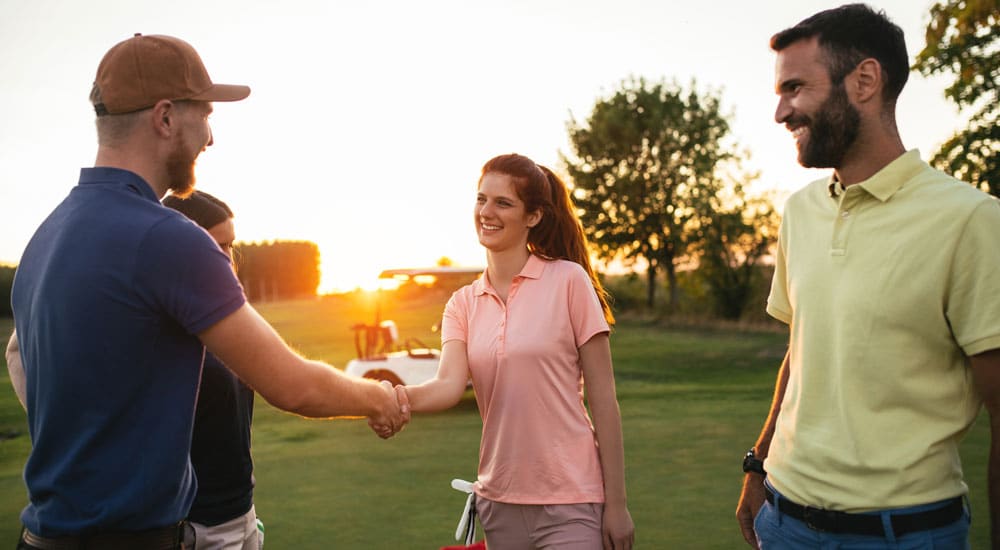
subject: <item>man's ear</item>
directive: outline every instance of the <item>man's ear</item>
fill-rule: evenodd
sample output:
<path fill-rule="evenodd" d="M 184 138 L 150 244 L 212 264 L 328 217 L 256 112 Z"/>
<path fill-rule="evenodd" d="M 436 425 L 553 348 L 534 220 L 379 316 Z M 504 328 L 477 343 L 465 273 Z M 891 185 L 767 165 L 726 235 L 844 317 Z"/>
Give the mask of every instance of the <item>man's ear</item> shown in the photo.
<path fill-rule="evenodd" d="M 881 65 L 875 58 L 866 58 L 860 62 L 848 77 L 850 83 L 848 90 L 856 102 L 861 103 L 865 103 L 875 98 L 877 99 L 881 97 L 881 90 L 885 85 Z"/>
<path fill-rule="evenodd" d="M 169 137 L 176 130 L 175 119 L 177 112 L 176 106 L 170 100 L 160 100 L 153 106 L 150 121 L 156 134 L 165 138 Z"/>

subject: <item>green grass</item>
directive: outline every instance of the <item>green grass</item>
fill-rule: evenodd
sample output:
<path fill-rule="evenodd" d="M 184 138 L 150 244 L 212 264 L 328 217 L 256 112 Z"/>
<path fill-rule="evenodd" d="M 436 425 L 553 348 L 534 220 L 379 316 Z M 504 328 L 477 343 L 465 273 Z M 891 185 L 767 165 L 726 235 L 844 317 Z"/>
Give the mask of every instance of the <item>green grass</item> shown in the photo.
<path fill-rule="evenodd" d="M 783 354 L 786 337 L 782 333 L 700 329 L 668 329 L 652 323 L 623 320 L 611 338 L 625 435 L 629 503 L 637 529 L 637 548 L 728 549 L 744 547 L 733 515 L 742 479 L 738 464 L 743 453 L 754 441 L 768 408 L 778 364 Z M 359 420 L 310 421 L 283 413 L 258 400 L 253 432 L 257 483 L 256 502 L 270 548 L 381 548 L 434 549 L 449 544 L 464 502 L 463 496 L 450 488 L 450 479 L 475 477 L 481 424 L 470 392 L 456 408 L 442 413 L 416 415 L 411 424 L 393 439 L 381 441 Z M 324 359 L 342 367 L 354 354 L 350 325 L 373 318 L 374 302 L 341 298 L 263 305 L 259 309 L 292 345 L 310 357 Z M 29 448 L 27 436 L 0 441 L 0 545 L 15 541 L 19 527 L 18 515 L 26 499 L 20 471 Z M 987 548 L 985 463 L 989 436 L 984 412 L 961 448 L 973 507 L 972 548 Z M 438 344 L 429 327 L 438 320 L 443 299 L 437 298 L 403 304 L 382 303 L 383 318 L 395 319 L 403 337 L 415 336 L 429 344 Z M 23 414 L 5 377 L 0 378 L 0 433 L 26 432 Z M 0 318 L 0 334 L 9 334 L 10 322 Z"/>

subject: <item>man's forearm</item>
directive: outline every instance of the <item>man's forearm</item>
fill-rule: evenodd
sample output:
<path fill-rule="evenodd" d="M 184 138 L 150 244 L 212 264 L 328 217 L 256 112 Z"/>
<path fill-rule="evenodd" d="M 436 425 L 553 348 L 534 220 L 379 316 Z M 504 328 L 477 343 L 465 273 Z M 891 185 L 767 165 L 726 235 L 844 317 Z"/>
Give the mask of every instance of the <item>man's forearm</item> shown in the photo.
<path fill-rule="evenodd" d="M 989 511 L 991 530 L 991 545 L 994 550 L 1000 550 L 1000 414 L 990 414 L 992 436 L 989 457 L 987 477 L 989 489 Z"/>
<path fill-rule="evenodd" d="M 230 369 L 272 405 L 283 410 L 310 417 L 363 416 L 375 417 L 392 416 L 394 425 L 399 415 L 395 392 L 382 388 L 375 382 L 350 376 L 322 362 L 307 360 L 288 347 L 273 328 L 249 304 L 244 306 L 199 334 L 206 347 Z"/>
<path fill-rule="evenodd" d="M 984 405 L 989 417 L 991 436 L 987 475 L 988 483 L 989 513 L 991 529 L 991 545 L 994 550 L 1000 550 L 1000 349 L 995 349 L 977 355 L 971 356 L 970 361 L 974 384 L 978 393 L 982 397 Z"/>
<path fill-rule="evenodd" d="M 785 355 L 778 374 L 771 406 L 768 416 L 755 444 L 754 448 L 756 456 L 762 459 L 768 455 L 771 442 L 776 427 L 776 423 L 787 386 L 789 374 L 790 351 Z"/>

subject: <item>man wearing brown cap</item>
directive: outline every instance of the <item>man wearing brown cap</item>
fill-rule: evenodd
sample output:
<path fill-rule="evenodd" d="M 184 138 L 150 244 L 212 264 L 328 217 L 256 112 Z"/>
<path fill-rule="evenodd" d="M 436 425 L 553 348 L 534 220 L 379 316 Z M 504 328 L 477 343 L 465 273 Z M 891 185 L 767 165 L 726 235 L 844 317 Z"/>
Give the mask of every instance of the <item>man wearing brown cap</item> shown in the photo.
<path fill-rule="evenodd" d="M 305 360 L 287 347 L 271 327 L 247 303 L 227 257 L 207 233 L 158 202 L 169 190 L 182 196 L 193 189 L 195 159 L 213 142 L 208 120 L 213 101 L 238 101 L 250 95 L 248 87 L 213 84 L 193 47 L 174 37 L 137 35 L 111 48 L 99 66 L 91 97 L 97 115 L 98 151 L 94 168 L 82 168 L 80 182 L 39 227 L 22 255 L 12 293 L 16 332 L 26 379 L 26 403 L 32 447 L 24 472 L 30 502 L 20 516 L 25 527 L 19 548 L 191 548 L 183 522 L 197 490 L 189 458 L 194 405 L 205 347 L 274 406 L 308 417 L 367 416 L 398 431 L 408 419 L 408 407 L 390 387 L 347 376 L 323 363 Z"/>

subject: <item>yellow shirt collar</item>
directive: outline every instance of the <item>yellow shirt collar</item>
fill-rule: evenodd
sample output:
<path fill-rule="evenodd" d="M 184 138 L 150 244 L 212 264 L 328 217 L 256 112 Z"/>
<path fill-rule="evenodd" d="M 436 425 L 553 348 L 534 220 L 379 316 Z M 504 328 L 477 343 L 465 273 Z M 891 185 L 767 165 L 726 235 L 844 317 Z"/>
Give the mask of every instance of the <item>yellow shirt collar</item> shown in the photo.
<path fill-rule="evenodd" d="M 924 164 L 917 149 L 913 149 L 904 153 L 866 180 L 855 184 L 857 185 L 882 202 L 886 201 L 923 168 Z M 844 193 L 845 189 L 835 175 L 831 175 L 828 187 L 830 197 L 836 198 Z"/>
<path fill-rule="evenodd" d="M 862 188 L 876 198 L 883 202 L 888 200 L 923 168 L 924 164 L 917 149 L 912 149 L 903 154 L 866 180 L 858 183 Z"/>

